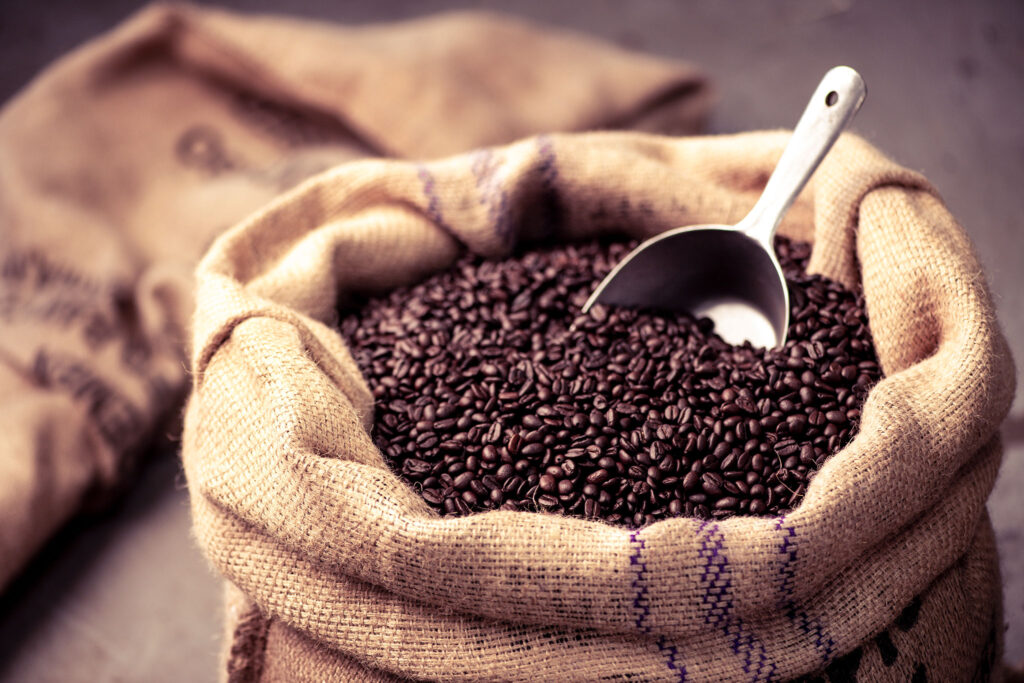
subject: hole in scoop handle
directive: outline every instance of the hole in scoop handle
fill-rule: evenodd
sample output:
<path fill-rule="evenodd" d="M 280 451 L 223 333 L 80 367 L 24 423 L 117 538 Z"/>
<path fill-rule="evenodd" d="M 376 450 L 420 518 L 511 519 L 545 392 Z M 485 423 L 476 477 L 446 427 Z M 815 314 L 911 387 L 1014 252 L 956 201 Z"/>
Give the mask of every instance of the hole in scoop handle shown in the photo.
<path fill-rule="evenodd" d="M 795 128 L 792 136 L 756 205 L 739 225 L 741 230 L 771 250 L 774 233 L 784 214 L 803 188 L 823 158 L 860 107 L 866 95 L 866 87 L 860 75 L 853 68 L 839 66 L 828 71 L 818 86 Z"/>

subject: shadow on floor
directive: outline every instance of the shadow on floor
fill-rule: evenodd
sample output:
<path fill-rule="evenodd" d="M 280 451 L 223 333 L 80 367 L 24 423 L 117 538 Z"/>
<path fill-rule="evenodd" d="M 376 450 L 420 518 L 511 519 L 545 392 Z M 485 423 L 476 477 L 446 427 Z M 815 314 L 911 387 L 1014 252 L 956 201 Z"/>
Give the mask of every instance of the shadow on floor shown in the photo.
<path fill-rule="evenodd" d="M 48 628 L 68 596 L 74 593 L 81 580 L 104 554 L 120 532 L 123 521 L 143 516 L 184 485 L 176 444 L 166 442 L 143 462 L 129 489 L 102 512 L 76 516 L 43 547 L 15 579 L 0 594 L 0 680 L 6 680 L 8 669 L 18 653 L 31 642 L 39 630 Z"/>

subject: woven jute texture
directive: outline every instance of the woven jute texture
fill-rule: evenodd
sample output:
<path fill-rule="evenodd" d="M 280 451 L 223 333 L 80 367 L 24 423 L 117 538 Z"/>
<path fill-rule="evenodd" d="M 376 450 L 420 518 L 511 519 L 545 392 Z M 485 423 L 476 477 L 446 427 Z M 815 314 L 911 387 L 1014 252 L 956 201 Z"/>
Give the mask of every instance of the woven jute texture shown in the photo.
<path fill-rule="evenodd" d="M 695 69 L 681 63 L 638 54 L 592 39 L 489 13 L 461 12 L 390 24 L 350 27 L 271 16 L 248 16 L 185 5 L 154 5 L 58 61 L 0 111 L 0 466 L 0 589 L 55 529 L 84 506 L 105 502 L 111 488 L 125 485 L 132 464 L 167 427 L 165 417 L 178 415 L 187 390 L 186 327 L 192 307 L 192 270 L 215 236 L 303 179 L 345 161 L 370 155 L 421 157 L 453 153 L 545 131 L 634 126 L 694 132 L 710 106 L 707 82 Z"/>
<path fill-rule="evenodd" d="M 569 241 L 615 232 L 641 238 L 682 224 L 736 222 L 752 206 L 789 136 L 783 131 L 719 137 L 671 138 L 635 133 L 546 135 L 428 163 L 372 160 L 343 165 L 308 181 L 217 239 L 199 266 L 192 357 L 193 390 L 186 413 L 184 453 L 197 537 L 211 560 L 238 590 L 259 637 L 238 640 L 235 680 L 541 680 L 576 681 L 784 680 L 824 671 L 833 680 L 963 680 L 990 674 L 1001 645 L 1001 596 L 994 542 L 984 507 L 1002 457 L 996 430 L 1013 397 L 1013 367 L 979 263 L 966 236 L 923 177 L 898 167 L 856 136 L 843 136 L 781 227 L 783 234 L 815 242 L 809 269 L 862 288 L 885 378 L 870 391 L 857 438 L 823 465 L 797 509 L 776 518 L 669 519 L 633 531 L 583 519 L 501 511 L 443 520 L 388 469 L 371 441 L 372 395 L 333 325 L 349 294 L 392 289 L 450 265 L 465 249 L 495 259 L 538 239 Z"/>

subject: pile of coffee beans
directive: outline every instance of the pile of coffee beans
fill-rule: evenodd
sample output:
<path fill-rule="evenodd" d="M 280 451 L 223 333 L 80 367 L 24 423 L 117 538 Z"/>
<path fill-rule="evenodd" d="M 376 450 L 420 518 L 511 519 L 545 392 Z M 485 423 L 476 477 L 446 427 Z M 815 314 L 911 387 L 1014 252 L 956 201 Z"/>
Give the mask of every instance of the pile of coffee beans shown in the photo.
<path fill-rule="evenodd" d="M 862 401 L 880 375 L 869 333 L 862 296 L 822 277 L 804 274 L 810 245 L 779 240 L 776 249 L 790 283 L 792 318 L 786 345 L 772 350 L 730 345 L 714 334 L 712 321 L 683 315 L 596 306 L 586 315 L 580 309 L 597 284 L 635 244 L 595 243 L 530 252 L 498 263 L 467 257 L 447 271 L 342 314 L 341 329 L 376 398 L 374 440 L 391 466 L 443 515 L 462 515 L 491 509 L 543 511 L 575 515 L 636 527 L 670 516 L 724 517 L 736 514 L 773 515 L 795 506 L 823 460 L 848 442 L 857 429 Z"/>

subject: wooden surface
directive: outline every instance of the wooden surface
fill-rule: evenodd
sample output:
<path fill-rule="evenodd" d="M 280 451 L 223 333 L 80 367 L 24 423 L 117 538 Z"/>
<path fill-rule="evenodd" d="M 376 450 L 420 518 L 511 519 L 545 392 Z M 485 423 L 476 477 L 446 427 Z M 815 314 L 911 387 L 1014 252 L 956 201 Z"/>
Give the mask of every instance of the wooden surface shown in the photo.
<path fill-rule="evenodd" d="M 598 35 L 627 46 L 691 60 L 712 74 L 720 93 L 711 132 L 793 126 L 817 80 L 832 64 L 850 64 L 863 74 L 870 93 L 852 128 L 904 165 L 922 172 L 934 183 L 976 244 L 998 302 L 1002 325 L 1018 360 L 1024 359 L 1024 220 L 1024 4 L 1018 0 L 902 2 L 847 0 L 632 0 L 628 3 L 611 0 L 491 0 L 459 3 L 448 0 L 333 2 L 329 0 L 300 0 L 287 4 L 290 13 L 349 23 L 398 19 L 456 7 L 477 7 L 504 11 Z M 156 456 L 122 506 L 105 516 L 80 522 L 56 539 L 0 602 L 0 681 L 215 681 L 220 623 L 220 587 L 190 538 L 186 493 L 172 455 Z M 5 100 L 51 60 L 88 38 L 111 27 L 140 4 L 127 0 L 33 2 L 0 2 L 0 99 Z M 1002 473 L 989 505 L 997 530 L 1004 572 L 1008 661 L 1024 664 L 1024 401 L 1019 394 L 1004 430 L 1006 451 Z M 220 4 L 250 11 L 280 11 L 278 3 L 234 1 Z"/>

